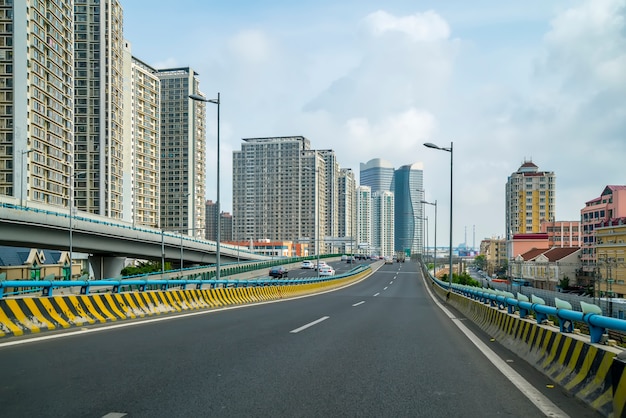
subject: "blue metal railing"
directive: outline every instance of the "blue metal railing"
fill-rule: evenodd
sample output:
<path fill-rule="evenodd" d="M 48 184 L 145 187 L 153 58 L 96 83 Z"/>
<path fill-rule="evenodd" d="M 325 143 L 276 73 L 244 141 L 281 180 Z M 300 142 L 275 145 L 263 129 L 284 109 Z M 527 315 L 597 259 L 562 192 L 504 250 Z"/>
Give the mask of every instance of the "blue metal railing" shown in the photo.
<path fill-rule="evenodd" d="M 585 304 L 591 306 L 591 310 L 584 308 L 581 304 L 581 311 L 546 305 L 541 298 L 532 298 L 532 300 L 521 300 L 518 292 L 518 299 L 513 293 L 499 290 L 487 289 L 453 283 L 451 291 L 501 309 L 506 309 L 509 314 L 514 314 L 518 309 L 520 318 L 524 318 L 533 312 L 538 324 L 544 323 L 551 316 L 558 318 L 560 331 L 564 333 L 572 333 L 574 328 L 572 323 L 577 322 L 585 323 L 589 326 L 590 339 L 592 343 L 600 343 L 608 330 L 612 330 L 626 332 L 626 320 L 603 316 L 600 311 L 593 309 L 598 307 L 592 304 Z M 437 279 L 428 273 L 429 277 L 444 289 L 449 290 L 450 286 L 448 282 Z"/>
<path fill-rule="evenodd" d="M 83 280 L 68 281 L 50 280 L 10 280 L 0 281 L 0 300 L 6 295 L 5 288 L 17 288 L 28 289 L 31 293 L 33 287 L 42 291 L 42 296 L 53 296 L 54 289 L 61 288 L 80 287 L 80 294 L 88 295 L 93 287 L 111 287 L 111 293 L 119 293 L 124 289 L 142 291 L 158 289 L 164 291 L 174 287 L 179 287 L 184 290 L 189 286 L 194 285 L 197 290 L 206 286 L 210 288 L 223 287 L 252 287 L 298 285 L 323 282 L 340 279 L 360 272 L 370 267 L 365 265 L 360 265 L 345 273 L 333 276 L 298 278 L 292 278 L 274 279 L 267 277 L 246 280 L 224 279 L 217 280 L 210 278 L 208 272 L 196 273 L 194 277 L 208 277 L 203 279 L 194 278 L 190 279 L 181 278 L 175 279 L 141 279 L 137 278 L 125 279 Z"/>

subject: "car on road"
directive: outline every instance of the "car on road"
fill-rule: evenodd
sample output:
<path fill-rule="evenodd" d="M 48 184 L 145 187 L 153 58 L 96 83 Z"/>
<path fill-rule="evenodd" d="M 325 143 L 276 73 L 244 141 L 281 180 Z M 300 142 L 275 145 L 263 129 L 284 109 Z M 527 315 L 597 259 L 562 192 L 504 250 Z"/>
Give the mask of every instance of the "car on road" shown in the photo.
<path fill-rule="evenodd" d="M 320 261 L 319 264 L 319 268 L 329 267 L 329 266 L 326 262 L 322 261 Z M 317 264 L 315 267 L 316 271 L 318 268 Z"/>
<path fill-rule="evenodd" d="M 331 276 L 335 275 L 335 271 L 332 267 L 328 266 L 321 266 L 319 270 L 319 275 L 322 276 Z"/>
<path fill-rule="evenodd" d="M 269 276 L 275 278 L 280 278 L 287 277 L 288 275 L 288 270 L 283 266 L 276 266 L 271 268 L 269 272 Z"/>
<path fill-rule="evenodd" d="M 303 261 L 301 265 L 301 269 L 314 269 L 315 267 L 314 263 L 312 261 L 306 260 L 304 261 Z"/>

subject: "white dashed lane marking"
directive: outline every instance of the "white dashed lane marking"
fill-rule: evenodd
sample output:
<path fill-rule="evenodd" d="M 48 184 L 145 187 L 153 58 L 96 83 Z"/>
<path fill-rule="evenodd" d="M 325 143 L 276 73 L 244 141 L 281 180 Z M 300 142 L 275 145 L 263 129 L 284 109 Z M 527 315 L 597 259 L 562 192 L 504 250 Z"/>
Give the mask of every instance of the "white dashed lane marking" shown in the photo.
<path fill-rule="evenodd" d="M 297 333 L 302 331 L 308 328 L 326 320 L 329 319 L 329 316 L 324 316 L 314 321 L 295 329 L 290 331 L 290 333 Z"/>
<path fill-rule="evenodd" d="M 361 301 L 359 302 L 352 305 L 354 307 L 355 307 L 365 303 L 365 301 Z"/>

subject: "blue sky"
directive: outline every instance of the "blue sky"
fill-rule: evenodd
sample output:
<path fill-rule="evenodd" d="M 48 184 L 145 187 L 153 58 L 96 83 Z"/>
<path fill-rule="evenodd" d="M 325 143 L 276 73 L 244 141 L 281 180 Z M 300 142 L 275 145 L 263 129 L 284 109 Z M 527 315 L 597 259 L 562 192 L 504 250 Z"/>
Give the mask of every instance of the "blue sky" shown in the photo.
<path fill-rule="evenodd" d="M 125 37 L 131 42 L 133 55 L 156 68 L 189 66 L 198 71 L 202 90 L 209 98 L 221 92 L 221 209 L 232 212 L 232 151 L 241 149 L 241 138 L 292 135 L 304 135 L 315 149 L 334 149 L 342 167 L 359 171 L 359 163 L 382 157 L 397 167 L 422 161 L 427 201 L 438 200 L 438 236 L 447 238 L 449 202 L 449 154 L 423 147 L 425 141 L 448 147 L 454 140 L 454 243 L 463 242 L 466 227 L 468 245 L 472 245 L 475 224 L 477 246 L 483 237 L 504 236 L 504 187 L 508 176 L 526 160 L 532 160 L 541 170 L 554 171 L 557 177 L 556 220 L 577 220 L 585 202 L 598 196 L 606 184 L 626 184 L 626 0 L 568 0 L 509 2 L 490 0 L 413 1 L 409 0 L 291 1 L 123 0 Z M 207 199 L 215 200 L 215 120 L 209 111 Z M 440 237 L 438 245 L 448 243 Z"/>

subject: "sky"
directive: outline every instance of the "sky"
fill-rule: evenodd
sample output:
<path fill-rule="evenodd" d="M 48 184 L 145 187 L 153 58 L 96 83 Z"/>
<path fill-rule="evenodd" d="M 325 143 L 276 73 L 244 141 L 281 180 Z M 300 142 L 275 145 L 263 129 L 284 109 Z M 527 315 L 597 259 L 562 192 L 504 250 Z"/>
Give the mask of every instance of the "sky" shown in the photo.
<path fill-rule="evenodd" d="M 379 157 L 396 166 L 423 162 L 425 199 L 437 203 L 437 246 L 447 245 L 449 230 L 451 153 L 423 147 L 425 141 L 453 149 L 453 245 L 464 242 L 477 247 L 482 239 L 505 236 L 505 185 L 509 176 L 527 160 L 556 175 L 556 220 L 578 221 L 585 202 L 598 197 L 606 185 L 626 185 L 626 0 L 529 0 L 521 2 L 446 0 L 319 0 L 313 1 L 245 0 L 120 0 L 124 11 L 124 35 L 132 46 L 132 54 L 155 68 L 190 67 L 197 71 L 202 92 L 212 99 L 220 92 L 220 191 L 221 209 L 232 213 L 232 152 L 241 149 L 242 138 L 301 135 L 309 139 L 313 149 L 333 149 L 342 168 L 352 168 L 358 176 L 360 164 Z M 207 199 L 216 199 L 216 116 L 207 108 Z M 434 236 L 434 207 L 426 206 L 431 246 Z"/>

